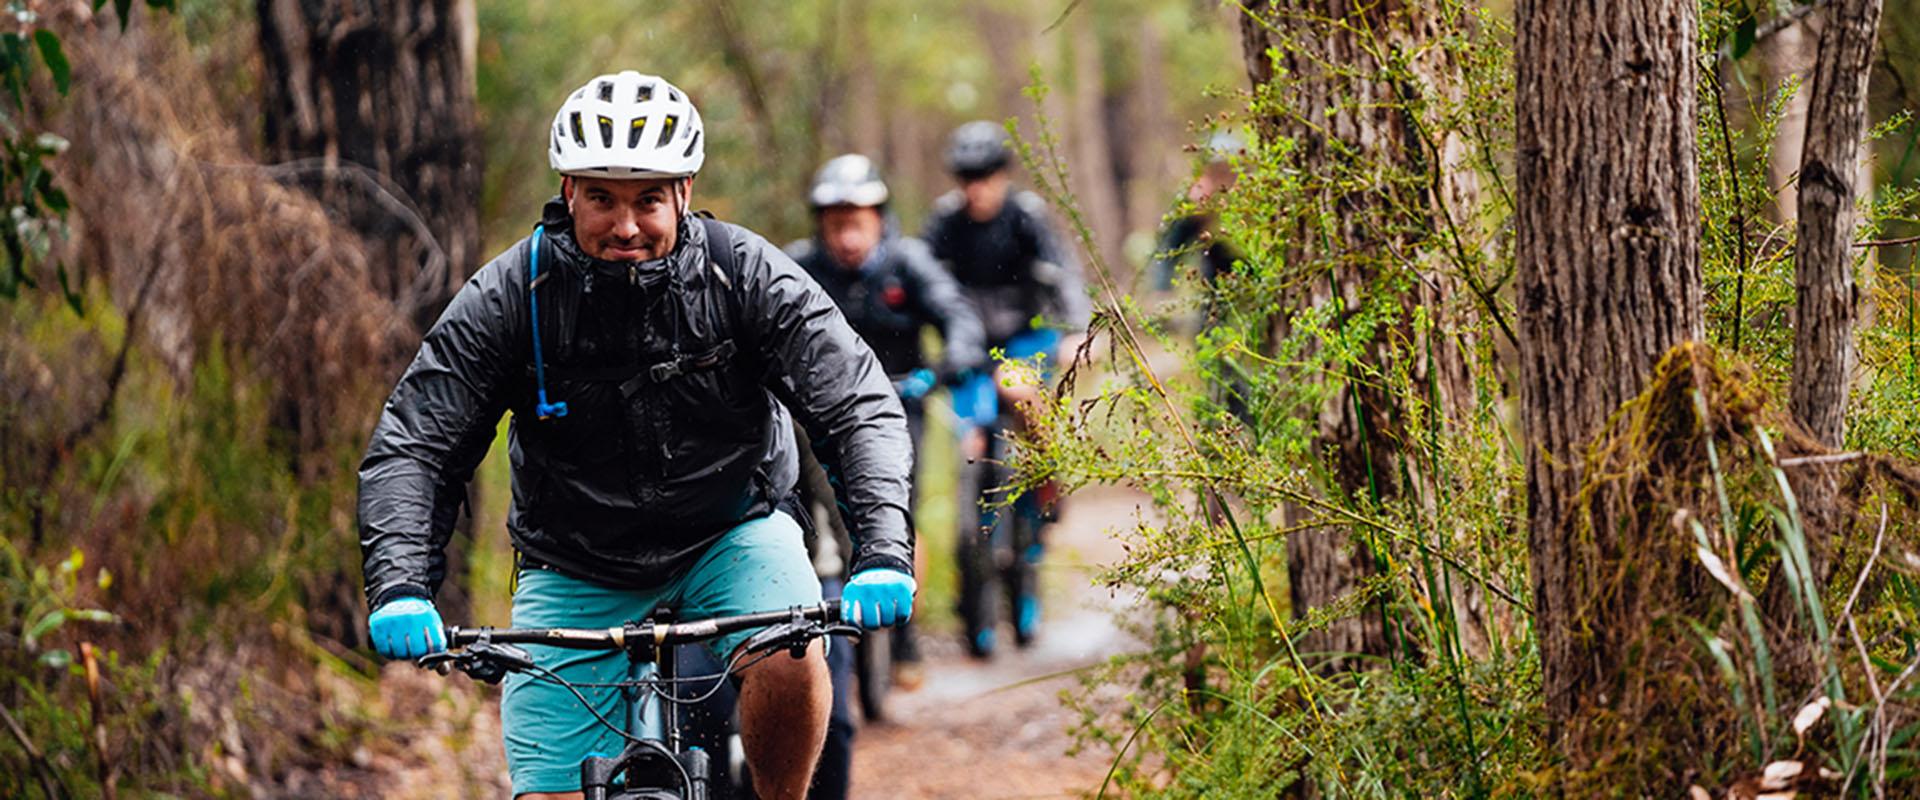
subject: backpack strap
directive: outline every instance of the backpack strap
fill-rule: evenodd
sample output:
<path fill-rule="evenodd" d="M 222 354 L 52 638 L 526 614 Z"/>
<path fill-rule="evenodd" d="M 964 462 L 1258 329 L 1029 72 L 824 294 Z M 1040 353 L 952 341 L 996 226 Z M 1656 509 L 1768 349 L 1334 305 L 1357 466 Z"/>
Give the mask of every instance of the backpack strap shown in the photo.
<path fill-rule="evenodd" d="M 717 277 L 726 288 L 731 289 L 739 273 L 738 258 L 734 248 L 734 239 L 730 227 L 713 217 L 710 213 L 703 210 L 695 214 L 706 228 L 706 248 L 710 266 L 714 269 Z"/>
<path fill-rule="evenodd" d="M 546 389 L 544 363 L 540 333 L 538 287 L 545 277 L 539 273 L 539 253 L 544 240 L 544 225 L 537 225 L 530 244 L 528 272 L 528 297 L 533 356 L 537 390 L 536 417 L 541 420 L 567 416 L 568 410 L 566 402 L 549 403 Z"/>

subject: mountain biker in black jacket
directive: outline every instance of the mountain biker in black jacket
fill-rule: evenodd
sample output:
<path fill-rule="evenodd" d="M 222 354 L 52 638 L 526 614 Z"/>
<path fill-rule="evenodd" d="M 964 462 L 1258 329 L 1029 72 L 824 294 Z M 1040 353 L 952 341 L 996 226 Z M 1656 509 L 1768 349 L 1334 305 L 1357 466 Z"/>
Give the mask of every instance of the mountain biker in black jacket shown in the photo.
<path fill-rule="evenodd" d="M 946 263 L 984 321 L 988 345 L 1012 360 L 1044 355 L 1047 369 L 1058 365 L 1064 333 L 1086 329 L 1091 310 L 1078 260 L 1062 246 L 1052 229 L 1044 201 L 1029 191 L 1011 191 L 1009 171 L 1013 155 L 1003 128 L 991 122 L 976 121 L 960 126 L 950 138 L 945 161 L 960 187 L 938 199 L 922 234 L 936 257 Z M 997 405 L 1010 408 L 1019 422 L 1024 408 L 1040 396 L 1028 370 L 1001 370 L 990 387 L 962 386 L 956 393 L 956 407 L 995 405 L 995 401 L 967 403 L 959 397 L 997 397 Z M 1004 439 L 990 435 L 998 413 L 972 412 L 978 425 L 963 441 L 962 451 L 969 460 L 989 464 L 1000 461 Z M 1039 619 L 1038 595 L 1031 585 L 1022 585 L 1013 601 L 1016 642 L 1024 646 L 1033 639 Z M 1050 485 L 1019 497 L 1014 511 L 1031 520 L 1036 533 L 1056 510 L 1057 493 Z M 963 612 L 968 650 L 978 658 L 992 655 L 995 632 L 981 616 Z M 967 472 L 960 483 L 962 510 L 979 507 L 979 494 L 1001 483 L 1000 478 L 982 478 Z M 962 514 L 962 545 L 998 523 L 999 511 Z M 1037 541 L 1018 555 L 1030 576 L 1044 549 Z M 963 590 L 962 606 L 972 604 Z"/>
<path fill-rule="evenodd" d="M 704 161 L 704 129 L 690 100 L 666 80 L 630 71 L 598 77 L 568 97 L 547 135 L 550 161 L 562 178 L 562 196 L 546 204 L 539 228 L 475 273 L 434 325 L 385 406 L 360 469 L 360 524 L 372 639 L 383 656 L 412 658 L 444 648 L 442 622 L 430 602 L 446 571 L 443 552 L 468 481 L 486 452 L 501 414 L 511 411 L 513 502 L 507 525 L 522 564 L 514 600 L 514 625 L 594 625 L 576 617 L 589 598 L 617 623 L 671 603 L 688 619 L 820 601 L 796 522 L 786 513 L 797 474 L 791 427 L 796 417 L 810 432 L 828 469 L 837 472 L 854 533 L 853 575 L 844 594 L 847 620 L 875 628 L 910 616 L 913 587 L 908 465 L 911 455 L 903 411 L 883 368 L 825 293 L 779 250 L 746 229 L 687 213 L 693 176 Z M 771 658 L 740 672 L 743 743 L 762 796 L 798 796 L 807 783 L 824 734 L 830 690 L 819 646 L 805 659 Z M 546 683 L 510 678 L 501 706 L 516 794 L 579 791 L 578 762 L 596 745 L 594 723 Z M 603 665 L 593 657 L 536 647 L 535 658 L 580 682 Z M 746 636 L 722 639 L 715 654 L 724 661 Z"/>

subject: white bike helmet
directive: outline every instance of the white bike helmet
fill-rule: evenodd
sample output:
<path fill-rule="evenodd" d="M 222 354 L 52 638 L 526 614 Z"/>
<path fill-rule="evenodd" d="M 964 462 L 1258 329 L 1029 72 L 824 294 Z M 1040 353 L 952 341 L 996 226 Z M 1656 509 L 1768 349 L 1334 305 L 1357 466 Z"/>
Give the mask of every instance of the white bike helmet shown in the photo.
<path fill-rule="evenodd" d="M 832 206 L 847 205 L 862 207 L 882 207 L 889 198 L 889 191 L 877 168 L 867 156 L 856 154 L 847 154 L 835 158 L 825 163 L 816 174 L 809 195 L 809 203 L 816 210 Z"/>
<path fill-rule="evenodd" d="M 572 93 L 558 111 L 550 135 L 550 164 L 554 170 L 564 175 L 627 179 L 688 177 L 697 173 L 704 162 L 703 126 L 697 110 L 685 94 L 662 78 L 629 70 L 597 77 Z"/>

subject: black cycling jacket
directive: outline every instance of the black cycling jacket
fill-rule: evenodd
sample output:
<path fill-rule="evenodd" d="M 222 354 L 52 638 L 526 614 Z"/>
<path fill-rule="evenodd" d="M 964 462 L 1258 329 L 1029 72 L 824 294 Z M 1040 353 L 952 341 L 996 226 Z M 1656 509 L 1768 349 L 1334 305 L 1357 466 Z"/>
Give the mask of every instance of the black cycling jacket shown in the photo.
<path fill-rule="evenodd" d="M 1050 227 L 1044 201 L 1030 191 L 1012 192 L 995 217 L 979 223 L 966 214 L 963 194 L 956 190 L 938 199 L 922 234 L 936 258 L 946 263 L 983 320 L 990 347 L 1002 347 L 1014 336 L 1028 329 L 1035 315 L 1044 315 L 1051 324 L 1083 330 L 1092 312 L 1078 261 L 1059 244 Z"/>
<path fill-rule="evenodd" d="M 591 260 L 577 248 L 564 204 L 556 198 L 545 208 L 538 300 L 549 400 L 568 404 L 567 416 L 536 420 L 528 284 L 529 236 L 471 277 L 430 331 L 387 402 L 361 466 L 359 512 L 367 597 L 373 608 L 401 595 L 433 596 L 444 573 L 443 551 L 471 474 L 488 449 L 501 414 L 511 411 L 512 508 L 507 524 L 515 547 L 535 561 L 598 583 L 654 587 L 690 566 L 720 535 L 741 522 L 766 515 L 793 491 L 797 470 L 789 410 L 804 424 L 827 466 L 837 472 L 856 539 L 854 568 L 914 569 L 908 497 L 911 453 L 902 407 L 880 365 L 824 291 L 782 252 L 745 228 L 691 218 L 681 224 L 679 245 L 667 259 L 637 265 Z M 709 259 L 710 230 L 730 240 L 732 259 Z"/>
<path fill-rule="evenodd" d="M 819 283 L 845 314 L 856 332 L 871 346 L 889 375 L 899 376 L 924 366 L 919 329 L 926 324 L 939 328 L 943 338 L 941 371 L 950 376 L 986 365 L 987 357 L 984 331 L 978 316 L 952 276 L 934 259 L 924 241 L 896 235 L 889 220 L 887 233 L 861 266 L 852 270 L 839 264 L 816 239 L 791 242 L 785 251 Z"/>

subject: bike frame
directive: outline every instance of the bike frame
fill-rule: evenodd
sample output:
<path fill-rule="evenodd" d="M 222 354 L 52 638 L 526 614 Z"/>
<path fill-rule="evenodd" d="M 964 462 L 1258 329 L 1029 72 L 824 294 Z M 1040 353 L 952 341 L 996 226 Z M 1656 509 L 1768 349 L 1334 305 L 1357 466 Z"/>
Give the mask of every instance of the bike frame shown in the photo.
<path fill-rule="evenodd" d="M 766 628 L 742 646 L 742 657 L 785 649 L 801 653 L 813 639 L 848 632 L 839 624 L 840 606 L 837 600 L 815 605 L 681 623 L 670 622 L 671 613 L 657 611 L 641 621 L 607 629 L 535 628 L 526 629 L 448 628 L 447 646 L 464 650 L 423 657 L 418 663 L 429 668 L 450 665 L 483 680 L 493 680 L 509 671 L 539 671 L 529 654 L 515 645 L 530 644 L 588 650 L 621 650 L 630 659 L 629 682 L 620 691 L 640 693 L 628 699 L 625 746 L 618 757 L 587 756 L 582 762 L 582 790 L 588 800 L 609 800 L 616 776 L 628 777 L 620 797 L 707 799 L 709 756 L 704 750 L 686 747 L 676 705 L 663 695 L 678 687 L 677 648 L 703 642 L 728 633 L 755 628 Z M 662 762 L 671 766 L 683 795 L 671 794 L 673 786 L 635 783 L 635 768 Z M 546 677 L 572 688 L 565 680 L 546 672 Z M 720 679 L 730 675 L 734 666 L 728 662 Z"/>

